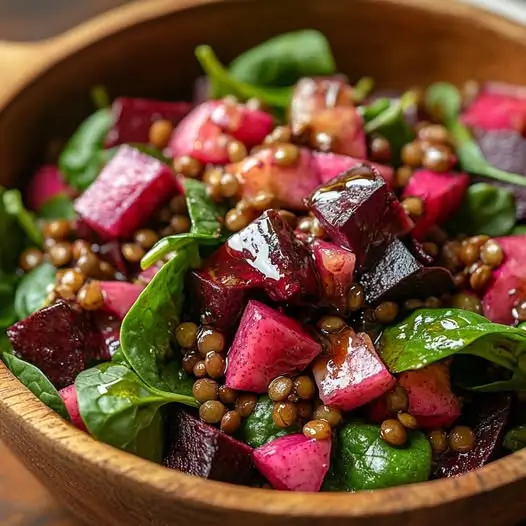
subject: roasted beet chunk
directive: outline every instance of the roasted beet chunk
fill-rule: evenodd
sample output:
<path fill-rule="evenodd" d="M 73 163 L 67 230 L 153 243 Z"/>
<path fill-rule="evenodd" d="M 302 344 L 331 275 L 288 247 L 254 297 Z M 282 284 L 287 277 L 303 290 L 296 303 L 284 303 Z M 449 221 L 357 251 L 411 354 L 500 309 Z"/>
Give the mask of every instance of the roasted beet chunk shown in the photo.
<path fill-rule="evenodd" d="M 8 329 L 7 333 L 16 355 L 40 368 L 58 389 L 65 387 L 73 383 L 78 373 L 87 368 L 93 362 L 109 358 L 102 343 L 101 337 L 94 325 L 91 317 L 88 313 L 66 303 L 60 302 L 38 311 L 24 320 L 17 323 Z"/>
<path fill-rule="evenodd" d="M 426 298 L 430 296 L 439 296 L 452 290 L 454 286 L 451 274 L 443 267 L 423 267 L 415 258 L 400 240 L 394 240 L 387 248 L 382 257 L 374 267 L 362 275 L 360 282 L 365 292 L 367 302 L 373 304 L 388 300 L 401 301 L 411 298 Z"/>
<path fill-rule="evenodd" d="M 224 321 L 230 326 L 236 322 L 244 305 L 244 292 L 262 292 L 273 301 L 299 303 L 310 298 L 317 298 L 319 291 L 319 285 L 308 250 L 295 236 L 291 228 L 284 222 L 276 211 L 268 210 L 244 229 L 235 234 L 206 261 L 202 269 L 194 274 L 194 284 L 200 304 L 201 312 L 211 324 L 222 325 Z M 227 319 L 226 312 L 231 318 Z"/>
<path fill-rule="evenodd" d="M 163 461 L 163 465 L 170 468 L 179 470 L 185 473 L 214 480 L 238 484 L 248 484 L 255 479 L 256 475 L 251 448 L 245 444 L 226 435 L 218 429 L 203 422 L 181 409 L 177 408 L 169 414 L 168 447 Z"/>
<path fill-rule="evenodd" d="M 327 233 L 336 243 L 349 248 L 355 253 L 358 267 L 367 267 L 374 263 L 393 239 L 410 231 L 412 223 L 385 181 L 374 167 L 365 164 L 350 170 L 328 183 L 318 188 L 309 199 L 308 205 Z"/>

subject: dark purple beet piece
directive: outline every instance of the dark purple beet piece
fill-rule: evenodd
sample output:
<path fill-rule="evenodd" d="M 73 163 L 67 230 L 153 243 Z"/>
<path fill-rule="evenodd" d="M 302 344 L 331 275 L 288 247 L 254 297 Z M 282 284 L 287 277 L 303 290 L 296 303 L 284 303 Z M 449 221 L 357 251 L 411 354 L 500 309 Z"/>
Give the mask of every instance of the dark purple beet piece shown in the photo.
<path fill-rule="evenodd" d="M 362 274 L 360 282 L 365 292 L 367 303 L 374 304 L 388 300 L 401 301 L 412 298 L 426 298 L 430 296 L 439 296 L 452 290 L 454 286 L 451 274 L 447 269 L 440 267 L 425 267 L 420 264 L 400 240 L 394 240 L 387 248 L 384 254 L 374 267 Z"/>
<path fill-rule="evenodd" d="M 7 334 L 11 342 L 15 355 L 39 367 L 48 377 L 57 389 L 65 387 L 73 383 L 78 373 L 90 366 L 93 362 L 106 360 L 110 357 L 90 314 L 74 306 L 64 302 L 60 302 L 36 312 L 24 320 L 18 322 L 8 329 Z"/>
<path fill-rule="evenodd" d="M 93 318 L 95 325 L 101 336 L 103 345 L 108 357 L 113 356 L 118 350 L 120 343 L 120 333 L 121 321 L 114 316 L 100 310 L 93 313 Z"/>
<path fill-rule="evenodd" d="M 474 132 L 478 143 L 485 157 L 489 163 L 498 168 L 507 171 L 524 175 L 526 176 L 526 138 L 522 137 L 521 134 L 514 130 L 484 130 L 478 129 Z"/>
<path fill-rule="evenodd" d="M 162 465 L 192 475 L 219 481 L 242 485 L 250 484 L 256 477 L 252 448 L 241 442 L 223 433 L 218 429 L 203 422 L 178 407 L 169 415 L 168 446 Z"/>
<path fill-rule="evenodd" d="M 405 240 L 405 244 L 413 255 L 421 264 L 425 266 L 429 266 L 433 264 L 436 258 L 426 252 L 423 244 L 415 239 L 410 235 L 409 238 Z"/>
<path fill-rule="evenodd" d="M 339 177 L 318 188 L 309 199 L 308 206 L 321 223 L 324 229 L 334 242 L 350 249 L 356 255 L 358 267 L 370 267 L 382 254 L 389 243 L 397 237 L 408 233 L 413 225 L 389 186 L 374 167 L 367 165 L 361 165 L 346 172 Z"/>
<path fill-rule="evenodd" d="M 121 97 L 114 100 L 112 107 L 112 112 L 114 119 L 114 124 L 108 133 L 105 142 L 105 147 L 108 148 L 126 143 L 149 143 L 149 131 L 152 123 L 158 120 L 170 120 L 174 126 L 191 110 L 192 104 L 185 102 L 169 102 L 146 99 Z"/>
<path fill-rule="evenodd" d="M 501 439 L 510 413 L 511 399 L 510 394 L 478 394 L 474 396 L 472 405 L 465 408 L 459 423 L 470 426 L 474 430 L 476 437 L 476 445 L 472 451 L 465 453 L 459 453 L 452 451 L 447 451 L 437 458 L 433 467 L 432 475 L 434 478 L 453 477 L 480 468 L 491 460 L 497 454 L 501 444 Z"/>

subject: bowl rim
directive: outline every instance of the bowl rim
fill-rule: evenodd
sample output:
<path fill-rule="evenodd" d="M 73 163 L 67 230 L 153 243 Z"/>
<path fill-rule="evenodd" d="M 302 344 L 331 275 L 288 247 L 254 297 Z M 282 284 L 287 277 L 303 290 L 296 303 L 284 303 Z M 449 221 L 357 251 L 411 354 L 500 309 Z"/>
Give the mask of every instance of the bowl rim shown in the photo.
<path fill-rule="evenodd" d="M 108 474 L 117 474 L 129 481 L 154 490 L 168 498 L 176 496 L 195 506 L 227 511 L 232 510 L 275 516 L 304 517 L 374 517 L 440 506 L 494 490 L 510 486 L 526 478 L 526 449 L 490 463 L 482 468 L 458 477 L 430 481 L 393 488 L 353 493 L 320 493 L 282 492 L 278 497 L 271 491 L 203 479 L 158 465 L 100 442 L 69 424 L 39 400 L 0 361 L 0 410 L 21 421 L 21 429 L 36 431 L 56 454 L 66 455 L 84 464 L 96 464 L 98 469 Z M 54 44 L 54 51 L 40 68 L 33 71 L 24 88 L 14 92 L 0 107 L 0 119 L 4 110 L 45 74 L 64 59 L 94 43 L 143 23 L 184 10 L 226 1 L 224 0 L 149 0 L 147 10 L 137 1 L 98 16 L 59 36 L 47 40 L 48 44 Z M 524 26 L 483 10 L 478 7 L 453 0 L 369 0 L 370 3 L 387 4 L 461 18 L 503 34 L 503 26 L 508 36 L 526 41 Z M 0 436 L 8 437 L 9 433 L 0 425 Z M 226 0 L 230 3 L 245 0 Z"/>

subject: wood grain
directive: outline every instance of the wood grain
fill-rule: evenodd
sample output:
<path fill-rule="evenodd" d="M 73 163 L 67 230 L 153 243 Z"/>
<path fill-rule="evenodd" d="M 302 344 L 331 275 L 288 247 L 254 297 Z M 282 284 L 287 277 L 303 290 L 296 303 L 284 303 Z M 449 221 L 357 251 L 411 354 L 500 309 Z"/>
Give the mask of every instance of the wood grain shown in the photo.
<path fill-rule="evenodd" d="M 353 79 L 365 74 L 373 75 L 381 86 L 405 87 L 438 79 L 460 82 L 473 77 L 526 83 L 526 69 L 522 66 L 526 50 L 526 31 L 523 27 L 449 0 L 357 0 L 264 0 L 258 1 L 154 0 L 130 5 L 43 44 L 4 49 L 11 65 L 23 65 L 0 82 L 0 183 L 21 184 L 34 163 L 38 162 L 47 139 L 68 134 L 89 109 L 87 93 L 91 84 L 105 83 L 112 93 L 175 98 L 188 95 L 191 82 L 199 72 L 193 54 L 194 46 L 205 42 L 213 45 L 225 62 L 244 49 L 278 32 L 307 26 L 316 27 L 330 36 L 339 65 Z M 368 493 L 303 495 L 237 487 L 190 477 L 149 463 L 97 442 L 71 427 L 36 400 L 0 364 L 0 435 L 19 458 L 69 509 L 100 526 L 167 525 L 296 526 L 384 526 L 512 524 L 526 514 L 526 450 L 458 479 L 437 481 Z"/>

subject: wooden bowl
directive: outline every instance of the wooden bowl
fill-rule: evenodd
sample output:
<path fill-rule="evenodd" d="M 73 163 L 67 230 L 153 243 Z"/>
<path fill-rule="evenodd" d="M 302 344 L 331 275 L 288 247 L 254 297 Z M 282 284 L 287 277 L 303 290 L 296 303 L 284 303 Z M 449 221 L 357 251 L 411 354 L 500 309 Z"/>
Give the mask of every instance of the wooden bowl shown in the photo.
<path fill-rule="evenodd" d="M 471 7 L 448 0 L 278 0 L 221 2 L 217 0 L 151 0 L 125 6 L 48 41 L 28 44 L 0 44 L 0 183 L 21 186 L 25 176 L 41 158 L 45 142 L 52 137 L 67 136 L 89 109 L 87 94 L 93 84 L 104 83 L 113 94 L 139 95 L 175 98 L 188 95 L 191 82 L 199 72 L 193 51 L 197 44 L 210 43 L 224 61 L 275 33 L 305 27 L 317 27 L 330 37 L 340 68 L 351 76 L 372 75 L 382 86 L 405 87 L 439 79 L 460 82 L 470 78 L 495 79 L 526 84 L 526 68 L 522 67 L 526 50 L 526 31 L 523 27 Z M 69 509 L 90 524 L 114 526 L 155 525 L 305 526 L 312 523 L 329 526 L 378 525 L 511 524 L 526 515 L 526 449 L 462 477 L 358 494 L 315 494 L 283 493 L 233 486 L 192 477 L 144 461 L 98 442 L 70 426 L 42 404 L 0 364 L 0 436 L 32 472 Z"/>

